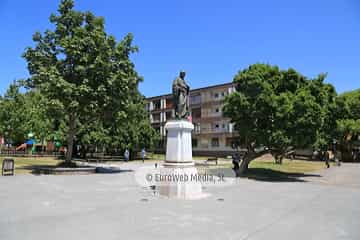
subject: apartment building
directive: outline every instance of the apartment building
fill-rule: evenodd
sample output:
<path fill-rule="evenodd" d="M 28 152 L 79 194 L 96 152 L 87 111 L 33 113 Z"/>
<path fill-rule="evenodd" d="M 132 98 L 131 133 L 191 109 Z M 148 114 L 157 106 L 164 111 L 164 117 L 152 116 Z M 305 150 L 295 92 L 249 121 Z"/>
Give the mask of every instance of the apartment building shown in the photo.
<path fill-rule="evenodd" d="M 194 130 L 192 134 L 192 142 L 194 154 L 201 154 L 224 155 L 232 152 L 231 144 L 236 134 L 231 123 L 229 118 L 224 117 L 222 109 L 224 104 L 224 100 L 227 95 L 235 91 L 234 83 L 226 83 L 223 84 L 190 90 L 190 108 L 192 121 L 194 125 Z M 150 119 L 153 126 L 161 135 L 160 149 L 164 150 L 166 142 L 166 131 L 164 127 L 166 122 L 174 117 L 174 107 L 173 105 L 172 94 L 167 94 L 159 96 L 147 98 L 146 108 L 150 114 Z"/>

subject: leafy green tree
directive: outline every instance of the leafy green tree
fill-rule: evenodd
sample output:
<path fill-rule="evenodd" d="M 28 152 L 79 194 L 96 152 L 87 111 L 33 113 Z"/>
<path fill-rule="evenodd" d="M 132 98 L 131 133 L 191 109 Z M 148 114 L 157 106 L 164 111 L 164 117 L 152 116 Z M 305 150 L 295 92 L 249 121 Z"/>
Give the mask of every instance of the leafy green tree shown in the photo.
<path fill-rule="evenodd" d="M 133 152 L 142 148 L 152 148 L 159 139 L 159 134 L 155 130 L 149 123 L 149 117 L 144 107 L 144 97 L 139 96 L 137 101 L 135 101 L 127 107 L 126 115 L 122 114 L 118 114 L 115 118 L 114 123 L 117 125 L 110 128 L 110 136 L 115 136 L 111 140 L 113 145 L 114 144 L 122 149 L 128 148 Z"/>
<path fill-rule="evenodd" d="M 318 125 L 314 125 L 313 128 L 316 134 L 314 139 L 308 142 L 307 142 L 306 146 L 311 146 L 315 149 L 319 151 L 324 155 L 324 151 L 329 150 L 329 146 L 335 136 L 336 132 L 336 114 L 335 116 L 336 108 L 336 98 L 337 94 L 335 89 L 333 85 L 324 83 L 326 76 L 327 75 L 321 74 L 316 78 L 312 79 L 308 82 L 308 88 L 310 91 L 311 96 L 313 96 L 318 109 L 317 115 L 319 120 Z"/>
<path fill-rule="evenodd" d="M 18 81 L 11 84 L 5 95 L 1 98 L 0 105 L 0 132 L 4 134 L 5 138 L 12 141 L 16 145 L 23 143 L 27 138 L 28 133 L 33 133 L 37 141 L 42 141 L 48 139 L 52 128 L 51 120 L 48 118 L 46 110 L 46 100 L 40 95 L 38 91 L 20 91 L 22 82 Z"/>
<path fill-rule="evenodd" d="M 36 47 L 28 47 L 23 56 L 28 61 L 28 68 L 31 76 L 28 80 L 28 86 L 36 89 L 48 99 L 50 105 L 55 107 L 62 112 L 63 118 L 67 123 L 67 145 L 68 150 L 66 160 L 71 161 L 75 136 L 81 130 L 83 136 L 87 135 L 88 139 L 98 138 L 98 141 L 109 142 L 105 139 L 108 134 L 107 129 L 106 116 L 113 115 L 128 116 L 126 111 L 138 96 L 138 84 L 142 79 L 137 73 L 134 66 L 129 57 L 131 53 L 136 52 L 137 48 L 132 45 L 132 34 L 127 35 L 118 43 L 113 36 L 106 34 L 104 27 L 104 18 L 94 16 L 91 12 L 82 12 L 73 10 L 74 2 L 70 0 L 62 0 L 58 10 L 58 15 L 52 14 L 49 21 L 55 25 L 55 30 L 47 30 L 42 34 L 38 32 L 34 34 L 33 39 Z M 98 136 L 94 136 L 94 126 L 90 123 L 101 123 L 97 132 Z"/>
<path fill-rule="evenodd" d="M 337 126 L 337 137 L 340 141 L 341 150 L 343 155 L 343 159 L 349 160 L 351 156 L 350 155 L 353 145 L 356 144 L 360 145 L 360 89 L 344 93 L 338 96 L 336 100 L 337 106 L 336 112 Z"/>
<path fill-rule="evenodd" d="M 25 103 L 24 95 L 19 92 L 19 87 L 15 82 L 9 86 L 9 88 L 1 99 L 0 104 L 0 131 L 7 141 L 12 141 L 16 145 L 25 141 L 27 132 L 26 134 L 27 129 L 25 127 L 24 122 L 26 119 L 23 111 Z"/>
<path fill-rule="evenodd" d="M 330 139 L 323 131 L 327 129 L 326 124 L 330 122 L 328 118 L 328 114 L 330 110 L 328 102 L 335 101 L 334 97 L 335 91 L 331 86 L 323 83 L 325 75 L 320 75 L 315 79 L 310 80 L 299 73 L 292 69 L 285 70 L 280 70 L 277 66 L 273 66 L 265 64 L 255 64 L 241 71 L 234 77 L 234 81 L 237 91 L 226 98 L 224 109 L 225 115 L 231 118 L 239 135 L 239 144 L 246 148 L 247 152 L 240 165 L 240 173 L 245 173 L 251 161 L 261 155 L 267 153 L 271 153 L 277 162 L 281 163 L 282 159 L 289 150 L 294 148 L 313 147 L 317 144 L 324 144 Z"/>

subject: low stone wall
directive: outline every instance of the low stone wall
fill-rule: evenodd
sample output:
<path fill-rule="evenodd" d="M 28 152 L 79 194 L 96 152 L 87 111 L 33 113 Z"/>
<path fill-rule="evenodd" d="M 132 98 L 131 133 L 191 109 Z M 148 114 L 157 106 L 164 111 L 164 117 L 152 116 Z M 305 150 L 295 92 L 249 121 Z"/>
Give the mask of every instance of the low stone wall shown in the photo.
<path fill-rule="evenodd" d="M 35 173 L 39 174 L 43 174 L 62 175 L 81 175 L 92 174 L 96 173 L 96 167 L 86 167 L 68 168 L 63 168 L 45 167 L 40 167 L 35 170 Z"/>

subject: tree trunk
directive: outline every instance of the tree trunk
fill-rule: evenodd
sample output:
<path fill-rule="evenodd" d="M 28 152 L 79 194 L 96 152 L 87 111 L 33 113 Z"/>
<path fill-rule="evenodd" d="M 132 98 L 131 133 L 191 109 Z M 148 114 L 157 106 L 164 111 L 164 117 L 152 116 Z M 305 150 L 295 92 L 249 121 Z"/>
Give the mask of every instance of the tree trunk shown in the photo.
<path fill-rule="evenodd" d="M 245 156 L 241 162 L 239 168 L 237 175 L 240 176 L 242 176 L 247 172 L 249 163 L 254 159 L 252 159 L 250 158 Z"/>
<path fill-rule="evenodd" d="M 275 160 L 275 164 L 282 164 L 282 161 L 285 155 L 286 155 L 286 151 L 285 150 L 277 149 L 275 150 L 271 150 L 270 152 L 273 157 Z"/>
<path fill-rule="evenodd" d="M 275 163 L 278 164 L 282 164 L 283 156 L 284 155 L 278 154 L 276 155 L 275 156 Z"/>
<path fill-rule="evenodd" d="M 249 165 L 251 161 L 259 157 L 268 152 L 269 151 L 265 150 L 259 152 L 255 152 L 253 148 L 248 147 L 248 151 L 243 158 L 240 164 L 239 168 L 236 172 L 236 176 L 238 177 L 245 176 L 249 168 Z"/>
<path fill-rule="evenodd" d="M 84 159 L 86 158 L 88 150 L 88 147 L 84 145 L 82 145 L 81 148 L 81 158 Z"/>
<path fill-rule="evenodd" d="M 280 154 L 279 159 L 278 161 L 280 165 L 282 164 L 283 160 L 283 155 L 281 155 Z"/>
<path fill-rule="evenodd" d="M 71 162 L 73 151 L 74 139 L 76 131 L 76 118 L 75 113 L 71 113 L 69 117 L 69 128 L 67 142 L 68 150 L 67 148 L 66 158 L 66 162 L 69 163 Z"/>

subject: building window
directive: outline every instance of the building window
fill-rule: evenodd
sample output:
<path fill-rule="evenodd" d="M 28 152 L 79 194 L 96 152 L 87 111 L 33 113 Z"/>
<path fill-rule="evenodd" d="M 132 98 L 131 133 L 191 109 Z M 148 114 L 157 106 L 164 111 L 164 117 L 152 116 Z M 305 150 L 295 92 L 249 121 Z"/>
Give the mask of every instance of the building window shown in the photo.
<path fill-rule="evenodd" d="M 192 146 L 193 148 L 197 148 L 198 147 L 198 143 L 197 139 L 192 139 Z"/>
<path fill-rule="evenodd" d="M 154 110 L 158 110 L 161 109 L 161 100 L 157 100 L 153 102 L 154 108 Z"/>
<path fill-rule="evenodd" d="M 217 114 L 219 112 L 219 108 L 216 108 L 215 111 Z"/>
<path fill-rule="evenodd" d="M 153 122 L 160 122 L 160 113 L 156 113 L 158 114 L 153 114 L 152 116 Z"/>
<path fill-rule="evenodd" d="M 221 95 L 223 98 L 225 96 L 225 92 L 222 92 Z"/>
<path fill-rule="evenodd" d="M 235 87 L 232 87 L 228 88 L 228 93 L 230 94 L 236 91 Z"/>
<path fill-rule="evenodd" d="M 170 109 L 174 107 L 173 104 L 173 103 L 172 99 L 166 99 L 166 106 L 165 104 L 166 108 L 166 109 Z"/>
<path fill-rule="evenodd" d="M 146 111 L 150 111 L 150 103 L 146 103 L 145 107 Z"/>
<path fill-rule="evenodd" d="M 172 111 L 168 112 L 166 112 L 166 121 L 170 120 L 171 118 L 172 120 Z"/>
<path fill-rule="evenodd" d="M 228 123 L 228 130 L 230 133 L 233 132 L 234 124 L 230 123 Z"/>
<path fill-rule="evenodd" d="M 229 138 L 226 138 L 226 146 L 228 147 L 232 147 L 233 148 L 235 146 L 236 142 L 236 138 L 231 137 L 227 137 Z"/>
<path fill-rule="evenodd" d="M 196 133 L 200 133 L 201 129 L 200 123 L 194 123 L 194 132 Z"/>
<path fill-rule="evenodd" d="M 208 140 L 206 139 L 200 139 L 200 144 L 201 148 L 208 148 Z"/>
<path fill-rule="evenodd" d="M 214 93 L 214 98 L 219 98 L 219 94 L 218 93 Z"/>
<path fill-rule="evenodd" d="M 219 138 L 212 138 L 211 142 L 211 146 L 214 147 L 219 147 Z"/>
<path fill-rule="evenodd" d="M 201 94 L 198 94 L 190 96 L 190 104 L 194 105 L 196 104 L 200 104 L 201 102 Z"/>
<path fill-rule="evenodd" d="M 192 117 L 195 118 L 201 118 L 201 108 L 194 108 L 196 109 L 192 109 Z"/>

